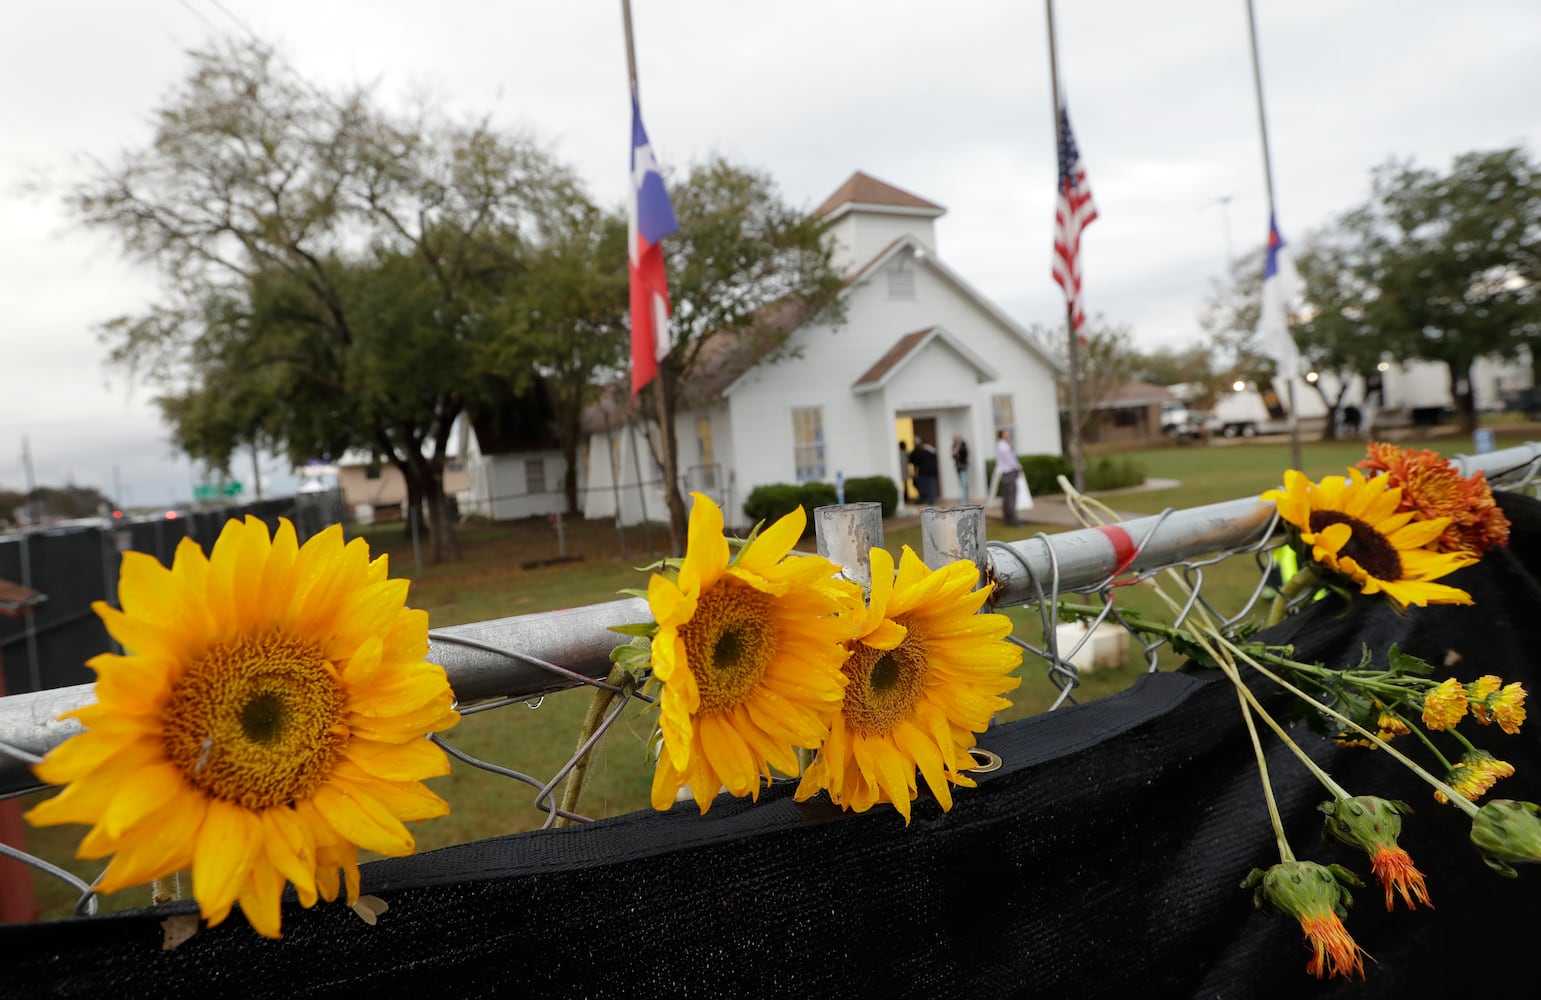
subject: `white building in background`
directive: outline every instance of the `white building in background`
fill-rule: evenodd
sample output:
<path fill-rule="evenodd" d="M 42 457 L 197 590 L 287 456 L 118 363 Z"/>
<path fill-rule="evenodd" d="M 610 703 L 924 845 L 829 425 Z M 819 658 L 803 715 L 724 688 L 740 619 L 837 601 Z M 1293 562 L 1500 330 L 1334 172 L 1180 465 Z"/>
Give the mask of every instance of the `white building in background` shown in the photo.
<path fill-rule="evenodd" d="M 942 503 L 959 500 L 960 488 L 949 458 L 952 435 L 962 435 L 971 450 L 969 498 L 980 501 L 987 486 L 984 470 L 999 428 L 1011 428 L 1019 454 L 1062 452 L 1055 388 L 1056 364 L 1031 335 L 942 261 L 933 224 L 945 209 L 858 171 L 815 211 L 829 224 L 836 268 L 846 274 L 845 321 L 838 326 L 776 306 L 767 307 L 754 327 L 741 334 L 715 336 L 705 347 L 696 379 L 680 402 L 675 425 L 682 484 L 716 499 L 730 524 L 744 527 L 743 501 L 759 485 L 885 476 L 900 482 L 899 443 L 925 440 L 939 451 Z M 647 441 L 648 422 L 627 423 L 624 408 L 613 401 L 589 414 L 584 513 L 589 517 L 619 517 L 623 524 L 666 519 L 661 470 Z"/>

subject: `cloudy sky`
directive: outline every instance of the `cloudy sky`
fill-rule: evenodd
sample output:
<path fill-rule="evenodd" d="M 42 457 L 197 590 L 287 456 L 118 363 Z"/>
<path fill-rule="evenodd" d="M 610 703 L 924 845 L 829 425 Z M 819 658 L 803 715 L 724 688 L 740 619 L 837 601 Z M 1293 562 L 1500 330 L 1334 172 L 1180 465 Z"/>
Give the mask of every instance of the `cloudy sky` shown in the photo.
<path fill-rule="evenodd" d="M 38 483 L 121 486 L 129 504 L 161 504 L 186 499 L 199 472 L 174 455 L 146 391 L 105 366 L 94 328 L 105 319 L 142 310 L 158 293 L 154 275 L 123 263 L 109 239 L 73 227 L 59 196 L 92 156 L 107 161 L 149 141 L 151 113 L 188 68 L 184 52 L 215 34 L 263 36 L 304 76 L 323 86 L 373 81 L 386 102 L 429 91 L 453 110 L 537 135 L 579 172 L 598 200 L 621 204 L 629 152 L 624 50 L 619 0 L 137 0 L 0 3 L 0 487 L 23 485 L 22 440 L 29 440 Z M 948 207 L 938 229 L 940 255 L 1022 324 L 1061 322 L 1064 308 L 1049 271 L 1055 161 L 1043 2 L 633 0 L 643 111 L 660 162 L 678 169 L 714 153 L 769 171 L 790 203 L 813 208 L 857 168 Z M 1131 326 L 1144 348 L 1191 342 L 1210 281 L 1266 235 L 1266 200 L 1243 0 L 1060 0 L 1057 25 L 1062 80 L 1100 214 L 1082 242 L 1088 311 Z M 1444 168 L 1455 153 L 1521 143 L 1541 155 L 1541 5 L 1531 0 L 1256 0 L 1280 225 L 1291 239 L 1365 199 L 1371 169 L 1393 155 Z M 280 462 L 265 469 L 279 490 L 294 484 Z"/>

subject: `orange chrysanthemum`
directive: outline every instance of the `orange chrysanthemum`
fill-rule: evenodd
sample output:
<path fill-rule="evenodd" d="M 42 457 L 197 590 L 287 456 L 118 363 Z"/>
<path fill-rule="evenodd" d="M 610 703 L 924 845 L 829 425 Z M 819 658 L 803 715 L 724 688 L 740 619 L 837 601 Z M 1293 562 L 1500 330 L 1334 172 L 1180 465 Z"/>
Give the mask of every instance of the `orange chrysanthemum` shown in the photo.
<path fill-rule="evenodd" d="M 1367 458 L 1357 464 L 1364 471 L 1385 473 L 1393 488 L 1403 488 L 1400 511 L 1417 511 L 1426 519 L 1446 517 L 1451 521 L 1430 547 L 1440 552 L 1465 552 L 1479 557 L 1492 548 L 1507 545 L 1510 523 L 1498 505 L 1482 470 L 1464 478 L 1438 453 L 1430 450 L 1404 449 L 1390 443 L 1370 443 Z"/>
<path fill-rule="evenodd" d="M 1422 719 L 1425 726 L 1431 730 L 1439 731 L 1453 728 L 1467 712 L 1468 702 L 1466 687 L 1453 677 L 1447 679 L 1425 693 L 1423 698 Z"/>

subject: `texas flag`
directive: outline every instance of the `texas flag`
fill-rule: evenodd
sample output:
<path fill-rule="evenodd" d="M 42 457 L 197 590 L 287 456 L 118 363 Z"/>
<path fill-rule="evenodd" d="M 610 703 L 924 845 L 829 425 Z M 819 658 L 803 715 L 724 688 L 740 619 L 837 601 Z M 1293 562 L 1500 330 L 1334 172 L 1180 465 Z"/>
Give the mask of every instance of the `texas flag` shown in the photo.
<path fill-rule="evenodd" d="M 643 125 L 637 100 L 633 94 L 633 128 L 629 209 L 630 301 L 633 396 L 656 376 L 658 363 L 669 351 L 671 344 L 668 322 L 670 310 L 661 240 L 678 229 L 678 223 Z"/>

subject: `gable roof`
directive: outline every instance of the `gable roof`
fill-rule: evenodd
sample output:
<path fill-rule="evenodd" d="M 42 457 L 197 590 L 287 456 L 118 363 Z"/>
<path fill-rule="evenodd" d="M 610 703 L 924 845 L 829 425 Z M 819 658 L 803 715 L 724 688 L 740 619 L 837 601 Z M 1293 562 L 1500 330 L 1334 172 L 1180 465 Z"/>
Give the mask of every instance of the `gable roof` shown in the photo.
<path fill-rule="evenodd" d="M 866 209 L 894 213 L 937 217 L 945 213 L 945 208 L 858 170 L 813 212 L 814 218 L 827 218 L 829 222 L 859 206 Z"/>
<path fill-rule="evenodd" d="M 916 261 L 928 266 L 1007 330 L 1042 360 L 1057 376 L 1065 374 L 1059 362 L 1023 327 L 1007 315 L 945 263 L 919 239 L 910 234 L 893 241 L 866 263 L 853 271 L 847 279 L 847 288 L 853 287 L 877 273 L 893 257 L 906 250 L 914 255 Z"/>
<path fill-rule="evenodd" d="M 940 326 L 933 326 L 904 335 L 852 385 L 853 391 L 863 393 L 874 391 L 884 386 L 913 359 L 919 357 L 931 343 L 939 341 L 947 345 L 975 370 L 981 382 L 998 377 L 998 373 L 976 353 Z"/>

